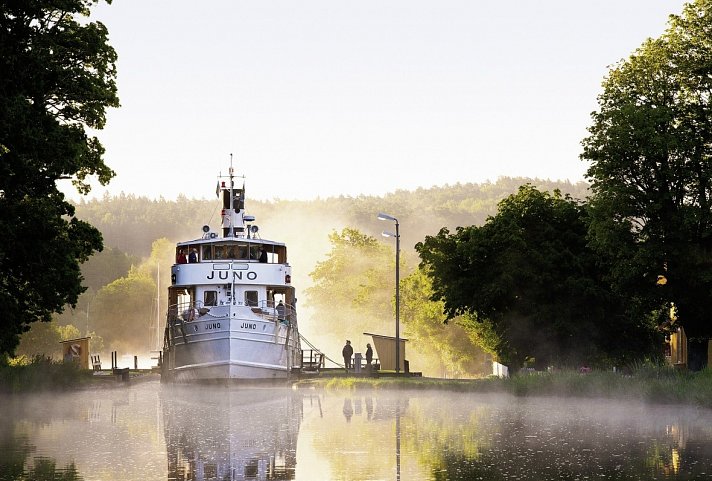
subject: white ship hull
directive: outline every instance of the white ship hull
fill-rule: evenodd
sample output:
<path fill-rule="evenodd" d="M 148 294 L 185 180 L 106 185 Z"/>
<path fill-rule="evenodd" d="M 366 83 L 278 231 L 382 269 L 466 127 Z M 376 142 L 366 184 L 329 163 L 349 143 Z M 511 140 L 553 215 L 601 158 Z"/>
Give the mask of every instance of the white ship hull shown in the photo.
<path fill-rule="evenodd" d="M 207 315 L 190 322 L 175 322 L 172 327 L 172 348 L 164 353 L 164 372 L 168 379 L 177 382 L 220 380 L 254 380 L 285 379 L 289 378 L 293 367 L 298 366 L 301 358 L 298 331 L 280 320 L 265 320 L 253 315 L 249 307 L 237 307 L 229 316 L 230 310 L 221 308 L 214 309 L 227 311 L 224 316 Z"/>

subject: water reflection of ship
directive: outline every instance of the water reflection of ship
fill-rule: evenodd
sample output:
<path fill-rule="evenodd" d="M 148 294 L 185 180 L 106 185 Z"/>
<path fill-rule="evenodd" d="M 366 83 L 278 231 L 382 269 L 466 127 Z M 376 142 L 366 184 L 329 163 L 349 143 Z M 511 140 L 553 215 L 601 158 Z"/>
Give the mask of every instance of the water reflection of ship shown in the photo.
<path fill-rule="evenodd" d="M 213 388 L 185 389 L 176 386 L 162 393 L 164 428 L 168 460 L 168 479 L 177 481 L 188 480 L 196 481 L 219 480 L 293 480 L 295 475 L 297 438 L 303 415 L 302 393 L 281 389 L 217 389 Z"/>

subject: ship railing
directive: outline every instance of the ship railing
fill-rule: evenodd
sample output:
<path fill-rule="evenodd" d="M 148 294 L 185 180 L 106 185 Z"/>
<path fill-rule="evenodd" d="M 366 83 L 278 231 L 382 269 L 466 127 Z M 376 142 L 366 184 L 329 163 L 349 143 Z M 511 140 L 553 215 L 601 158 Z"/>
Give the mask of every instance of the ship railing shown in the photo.
<path fill-rule="evenodd" d="M 164 337 L 164 343 L 167 347 L 173 344 L 176 336 L 181 336 L 186 344 L 187 342 L 185 323 L 190 322 L 207 317 L 222 317 L 228 314 L 229 306 L 205 306 L 202 301 L 176 303 L 168 307 L 166 331 Z"/>
<path fill-rule="evenodd" d="M 301 369 L 305 372 L 318 372 L 325 367 L 325 356 L 323 352 L 313 349 L 308 350 L 302 350 Z"/>
<path fill-rule="evenodd" d="M 171 325 L 180 324 L 193 321 L 208 314 L 214 306 L 204 306 L 203 301 L 197 301 L 191 302 L 180 303 L 169 306 L 167 322 Z"/>
<path fill-rule="evenodd" d="M 222 317 L 227 315 L 228 305 L 214 306 L 207 306 L 201 301 L 174 304 L 170 306 L 168 310 L 167 325 L 174 326 L 184 326 L 185 323 L 190 322 L 207 317 Z M 251 306 L 253 312 L 262 318 L 276 323 L 280 322 L 287 325 L 295 325 L 297 318 L 295 307 L 288 304 L 279 304 L 275 305 L 274 301 L 263 301 Z"/>
<path fill-rule="evenodd" d="M 296 309 L 290 304 L 277 304 L 272 300 L 262 300 L 251 310 L 264 319 L 270 320 L 274 322 L 281 322 L 288 325 L 295 324 L 297 319 Z"/>

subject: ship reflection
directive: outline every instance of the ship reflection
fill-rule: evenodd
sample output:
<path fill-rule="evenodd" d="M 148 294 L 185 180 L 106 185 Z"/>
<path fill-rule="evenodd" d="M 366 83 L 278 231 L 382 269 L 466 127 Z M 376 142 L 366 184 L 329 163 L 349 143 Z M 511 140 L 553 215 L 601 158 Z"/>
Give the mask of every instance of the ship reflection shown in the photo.
<path fill-rule="evenodd" d="M 232 481 L 249 480 L 294 480 L 296 467 L 296 449 L 299 430 L 303 415 L 302 396 L 299 392 L 285 389 L 253 388 L 225 388 L 198 386 L 173 386 L 161 392 L 168 463 L 168 479 L 179 481 L 228 480 Z"/>

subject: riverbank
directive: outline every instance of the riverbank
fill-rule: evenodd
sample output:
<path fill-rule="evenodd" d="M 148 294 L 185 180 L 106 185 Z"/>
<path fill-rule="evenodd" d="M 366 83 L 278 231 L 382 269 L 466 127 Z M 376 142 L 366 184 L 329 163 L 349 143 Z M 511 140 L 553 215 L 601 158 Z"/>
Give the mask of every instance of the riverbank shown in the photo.
<path fill-rule="evenodd" d="M 93 371 L 82 370 L 76 363 L 66 363 L 39 356 L 30 359 L 22 357 L 10 360 L 9 365 L 0 365 L 0 393 L 13 393 L 38 391 L 75 389 L 81 386 L 88 385 L 93 382 Z"/>
<path fill-rule="evenodd" d="M 357 377 L 313 378 L 296 381 L 293 386 L 299 389 L 361 390 L 440 390 L 458 392 L 487 393 L 502 393 L 520 397 L 574 397 L 636 400 L 642 402 L 662 404 L 681 404 L 712 408 L 712 370 L 708 369 L 700 372 L 681 371 L 662 366 L 643 365 L 626 374 L 597 371 L 583 374 L 573 371 L 523 374 L 505 379 L 492 377 L 480 379 L 460 380 L 414 377 L 383 377 L 377 378 Z M 73 363 L 63 363 L 40 357 L 0 367 L 0 393 L 12 394 L 21 392 L 70 390 L 100 387 L 119 387 L 115 376 L 98 376 L 92 371 L 83 370 Z M 130 382 L 159 379 L 159 375 L 154 373 L 148 375 L 132 376 Z"/>
<path fill-rule="evenodd" d="M 315 388 L 357 390 L 380 389 L 406 389 L 411 390 L 434 389 L 462 392 L 485 393 L 504 393 L 519 397 L 578 397 L 638 400 L 643 402 L 663 404 L 684 404 L 712 408 L 712 370 L 708 369 L 700 372 L 679 371 L 671 368 L 652 366 L 646 366 L 633 370 L 629 375 L 611 372 L 592 372 L 583 374 L 573 371 L 562 371 L 551 373 L 540 373 L 524 374 L 509 378 L 489 378 L 466 380 L 455 380 L 428 378 L 359 378 L 351 377 L 324 379 L 317 378 L 299 381 L 294 385 L 298 388 Z"/>
<path fill-rule="evenodd" d="M 133 384 L 143 382 L 160 380 L 160 374 L 152 370 L 131 370 L 122 375 L 108 370 L 97 371 L 82 369 L 75 363 L 66 363 L 38 356 L 31 359 L 24 358 L 14 360 L 8 365 L 0 366 L 0 394 L 9 394 L 39 391 L 56 391 L 73 390 L 89 388 L 115 388 L 128 383 Z"/>

